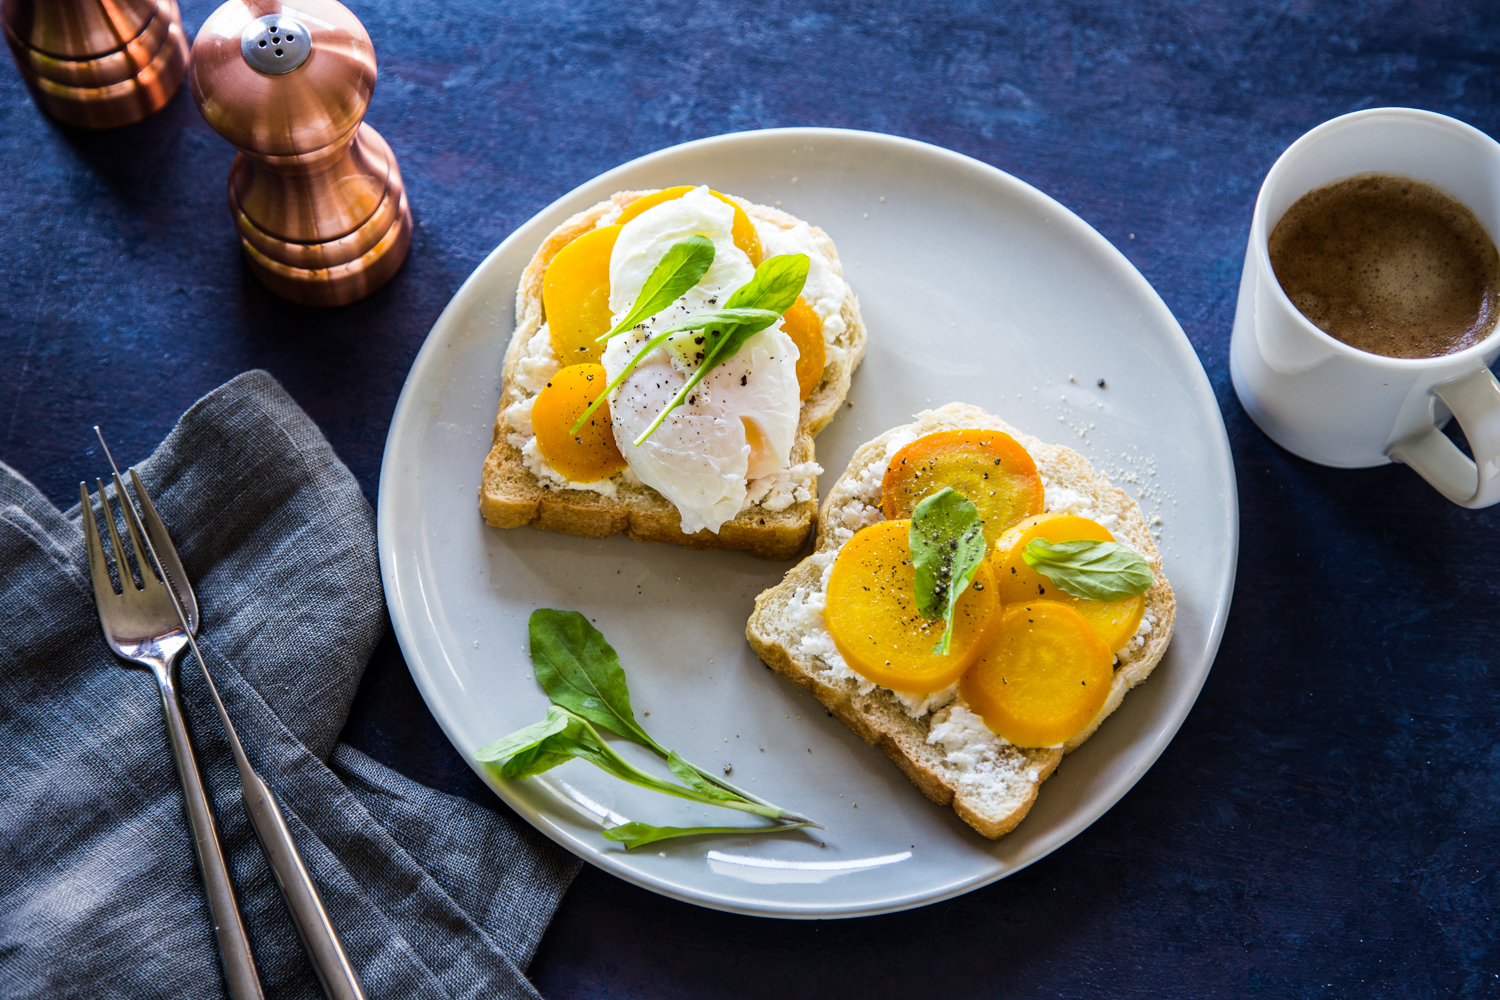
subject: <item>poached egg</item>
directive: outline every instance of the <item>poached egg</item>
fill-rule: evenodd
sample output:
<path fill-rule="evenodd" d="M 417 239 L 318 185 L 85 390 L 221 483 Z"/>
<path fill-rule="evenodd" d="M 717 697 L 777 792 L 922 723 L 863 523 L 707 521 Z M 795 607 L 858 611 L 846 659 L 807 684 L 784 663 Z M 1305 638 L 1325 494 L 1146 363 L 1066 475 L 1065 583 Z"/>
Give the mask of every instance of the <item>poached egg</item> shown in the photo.
<path fill-rule="evenodd" d="M 632 443 L 654 421 L 698 368 L 701 331 L 682 332 L 648 354 L 609 399 L 616 441 L 631 471 L 679 509 L 683 533 L 715 532 L 744 507 L 748 482 L 787 468 L 802 407 L 795 368 L 799 350 L 778 322 L 751 337 L 732 358 L 714 368 L 641 446 Z M 610 311 L 616 325 L 631 309 L 655 266 L 674 243 L 694 234 L 714 242 L 715 260 L 698 284 L 677 301 L 640 326 L 609 341 L 601 361 L 613 381 L 654 334 L 693 313 L 720 306 L 754 275 L 754 265 L 732 240 L 733 207 L 712 196 L 705 185 L 649 209 L 625 224 L 615 242 L 610 261 Z"/>

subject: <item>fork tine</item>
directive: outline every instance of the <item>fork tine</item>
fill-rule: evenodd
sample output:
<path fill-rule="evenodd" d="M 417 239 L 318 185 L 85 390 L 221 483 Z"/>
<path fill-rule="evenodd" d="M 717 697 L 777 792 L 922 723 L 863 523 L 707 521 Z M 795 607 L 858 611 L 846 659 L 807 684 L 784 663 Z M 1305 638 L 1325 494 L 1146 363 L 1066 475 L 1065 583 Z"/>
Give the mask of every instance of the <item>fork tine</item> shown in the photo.
<path fill-rule="evenodd" d="M 94 588 L 96 600 L 101 606 L 105 600 L 116 597 L 103 551 L 96 520 L 94 507 L 85 482 L 80 482 L 80 496 L 92 584 Z"/>
<path fill-rule="evenodd" d="M 198 621 L 198 609 L 195 595 L 174 544 L 151 499 L 134 467 L 130 467 L 128 471 L 144 524 L 144 529 L 170 585 L 177 594 L 190 627 L 196 632 Z"/>
<path fill-rule="evenodd" d="M 132 571 L 124 548 L 116 527 L 114 513 L 108 498 L 104 482 L 100 480 L 96 480 L 100 500 L 110 539 L 122 595 L 128 596 L 135 589 Z M 147 568 L 146 573 L 151 573 Z"/>
<path fill-rule="evenodd" d="M 162 585 L 157 579 L 148 550 L 142 540 L 140 527 L 132 504 L 120 477 L 116 472 L 113 476 L 117 499 L 125 521 L 142 579 L 142 591 L 149 594 Z"/>

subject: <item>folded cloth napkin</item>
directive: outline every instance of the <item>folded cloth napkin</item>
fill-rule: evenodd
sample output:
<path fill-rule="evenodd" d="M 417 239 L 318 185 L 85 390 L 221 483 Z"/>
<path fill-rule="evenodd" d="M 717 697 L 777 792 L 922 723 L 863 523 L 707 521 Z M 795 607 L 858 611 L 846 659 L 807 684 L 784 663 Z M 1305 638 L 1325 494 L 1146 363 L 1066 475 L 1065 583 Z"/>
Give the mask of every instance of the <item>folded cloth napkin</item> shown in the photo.
<path fill-rule="evenodd" d="M 336 741 L 366 662 L 385 626 L 372 513 L 353 478 L 315 426 L 267 373 L 250 371 L 198 401 L 140 470 L 197 589 L 202 617 L 200 644 L 253 763 L 279 796 L 301 851 L 368 995 L 373 998 L 538 997 L 523 972 L 578 863 L 513 816 L 424 788 Z M 0 465 L 0 771 L 0 997 L 223 997 L 225 989 L 154 682 L 148 672 L 122 664 L 104 644 L 94 609 L 78 506 L 62 514 L 15 471 Z M 179 668 L 186 710 L 266 993 L 275 998 L 322 996 L 239 800 L 237 774 L 196 663 L 188 656 Z"/>

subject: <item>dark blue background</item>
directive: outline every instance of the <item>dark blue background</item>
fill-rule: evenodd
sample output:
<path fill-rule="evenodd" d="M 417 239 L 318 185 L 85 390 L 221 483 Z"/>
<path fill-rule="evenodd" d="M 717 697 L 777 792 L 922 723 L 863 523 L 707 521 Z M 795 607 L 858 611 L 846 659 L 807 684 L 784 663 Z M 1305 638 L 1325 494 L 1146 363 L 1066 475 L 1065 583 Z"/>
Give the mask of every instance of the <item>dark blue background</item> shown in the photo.
<path fill-rule="evenodd" d="M 1497 900 L 1499 514 L 1456 509 L 1399 466 L 1352 472 L 1315 468 L 1273 447 L 1246 418 L 1229 385 L 1226 347 L 1256 187 L 1279 151 L 1318 121 L 1359 108 L 1398 104 L 1444 111 L 1500 136 L 1500 6 L 1492 2 L 1008 4 L 846 3 L 499 3 L 494 0 L 385 0 L 355 4 L 380 53 L 380 81 L 368 118 L 397 152 L 418 223 L 408 265 L 385 290 L 333 312 L 296 308 L 267 294 L 240 264 L 224 198 L 232 150 L 203 124 L 185 89 L 158 116 L 119 132 L 85 133 L 44 119 L 7 66 L 0 74 L 0 455 L 64 506 L 101 466 L 88 426 L 101 421 L 124 459 L 143 457 L 197 396 L 252 365 L 270 369 L 322 426 L 373 500 L 387 425 L 407 367 L 442 307 L 472 268 L 515 227 L 566 190 L 633 156 L 696 137 L 775 125 L 831 125 L 891 132 L 950 147 L 1005 169 L 1061 200 L 1118 245 L 1154 285 L 1186 329 L 1217 391 L 1237 459 L 1243 541 L 1233 610 L 1218 660 L 1194 711 L 1166 753 L 1128 796 L 1083 835 L 1029 870 L 965 897 L 909 913 L 822 925 L 727 916 L 663 899 L 587 868 L 567 897 L 531 971 L 549 997 L 1412 996 L 1500 994 Z M 344 738 L 416 779 L 504 808 L 473 778 L 432 722 L 389 638 L 372 664 Z M 214 5 L 190 0 L 183 11 L 191 35 Z"/>

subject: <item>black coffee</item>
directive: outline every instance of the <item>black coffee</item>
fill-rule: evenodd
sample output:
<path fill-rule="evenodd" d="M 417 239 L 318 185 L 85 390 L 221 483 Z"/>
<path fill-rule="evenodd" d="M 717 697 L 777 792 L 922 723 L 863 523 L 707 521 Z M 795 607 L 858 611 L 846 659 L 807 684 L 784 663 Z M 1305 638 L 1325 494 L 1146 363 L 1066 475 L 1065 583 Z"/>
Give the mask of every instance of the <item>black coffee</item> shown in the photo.
<path fill-rule="evenodd" d="M 1466 206 L 1426 183 L 1395 175 L 1369 174 L 1349 178 L 1315 190 L 1300 198 L 1277 223 L 1269 239 L 1270 260 L 1279 283 L 1302 314 L 1323 331 L 1357 349 L 1390 357 L 1417 358 L 1451 354 L 1483 341 L 1492 331 L 1500 314 L 1500 253 L 1481 223 Z"/>

